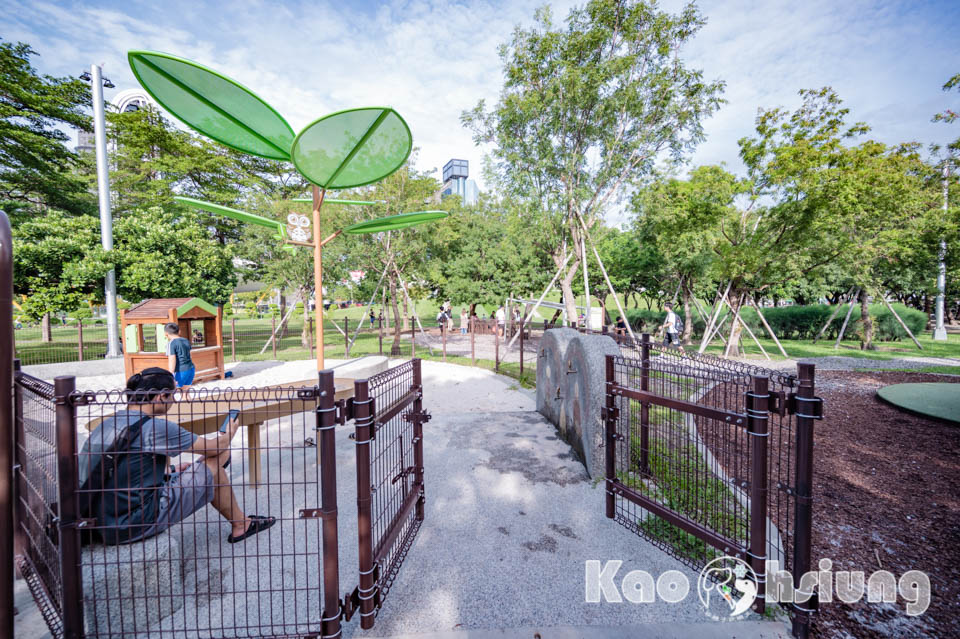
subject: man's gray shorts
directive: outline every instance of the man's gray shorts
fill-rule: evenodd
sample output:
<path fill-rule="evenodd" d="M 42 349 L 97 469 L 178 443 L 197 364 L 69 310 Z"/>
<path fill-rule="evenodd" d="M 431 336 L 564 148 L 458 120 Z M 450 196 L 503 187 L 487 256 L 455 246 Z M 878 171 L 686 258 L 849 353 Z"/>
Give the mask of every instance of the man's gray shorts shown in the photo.
<path fill-rule="evenodd" d="M 165 530 L 174 524 L 188 517 L 212 501 L 214 494 L 214 479 L 210 470 L 201 459 L 181 472 L 173 474 L 160 490 L 158 519 L 153 525 L 145 529 L 138 539 L 148 538 Z"/>

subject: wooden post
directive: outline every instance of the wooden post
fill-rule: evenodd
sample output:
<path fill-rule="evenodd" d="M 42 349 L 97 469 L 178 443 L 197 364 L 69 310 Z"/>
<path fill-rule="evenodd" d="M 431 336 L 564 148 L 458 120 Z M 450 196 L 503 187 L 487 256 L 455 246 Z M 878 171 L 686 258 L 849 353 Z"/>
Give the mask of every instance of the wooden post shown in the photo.
<path fill-rule="evenodd" d="M 277 353 L 276 330 L 276 318 L 275 315 L 272 319 L 272 334 L 271 338 L 273 350 L 273 359 L 276 360 L 277 358 Z"/>
<path fill-rule="evenodd" d="M 309 316 L 308 321 L 308 340 L 311 360 L 314 358 L 314 349 L 313 322 L 313 318 Z"/>
<path fill-rule="evenodd" d="M 495 344 L 495 372 L 499 373 L 499 344 L 500 340 L 499 331 L 498 327 L 495 326 L 494 330 Z"/>
<path fill-rule="evenodd" d="M 471 315 L 470 320 L 470 336 L 471 346 L 471 365 L 476 366 L 475 357 L 475 317 Z"/>
<path fill-rule="evenodd" d="M 751 297 L 750 300 L 753 304 L 756 311 L 764 327 L 768 332 L 784 357 L 787 358 L 788 356 L 774 332 L 763 315 L 758 304 Z"/>
<path fill-rule="evenodd" d="M 519 323 L 520 335 L 520 365 L 519 370 L 521 378 L 523 375 L 524 353 L 524 337 L 525 323 L 522 317 Z"/>
<path fill-rule="evenodd" d="M 855 303 L 859 294 L 859 287 L 854 292 L 850 299 L 850 305 L 846 316 L 840 330 L 836 341 L 834 345 L 834 349 L 838 349 L 841 341 L 845 333 L 846 328 L 853 311 Z"/>
<path fill-rule="evenodd" d="M 237 362 L 236 349 L 236 341 L 235 322 L 235 318 L 231 318 L 231 354 L 233 362 Z"/>
<path fill-rule="evenodd" d="M 82 319 L 78 319 L 77 325 L 78 331 L 78 361 L 83 362 L 83 332 Z"/>
<path fill-rule="evenodd" d="M 884 295 L 880 295 L 881 299 L 890 311 L 907 333 L 918 348 L 918 349 L 922 350 L 922 346 L 915 337 L 908 327 L 892 307 L 886 299 Z"/>
<path fill-rule="evenodd" d="M 851 287 L 846 294 L 836 306 L 827 321 L 817 334 L 813 341 L 814 345 L 819 340 L 839 312 L 842 307 L 844 302 L 842 300 L 847 298 L 851 294 L 854 289 Z"/>

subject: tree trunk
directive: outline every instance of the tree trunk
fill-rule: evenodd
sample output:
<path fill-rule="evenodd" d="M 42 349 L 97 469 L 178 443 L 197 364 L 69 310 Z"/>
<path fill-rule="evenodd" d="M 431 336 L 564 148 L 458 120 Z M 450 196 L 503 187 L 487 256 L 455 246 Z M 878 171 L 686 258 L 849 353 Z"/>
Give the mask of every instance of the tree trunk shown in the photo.
<path fill-rule="evenodd" d="M 742 331 L 742 324 L 737 319 L 737 315 L 740 311 L 742 307 L 741 303 L 742 295 L 739 291 L 735 291 L 731 289 L 728 298 L 731 308 L 731 316 L 732 328 L 728 344 L 729 349 L 727 353 L 729 357 L 740 357 L 740 339 Z"/>
<path fill-rule="evenodd" d="M 393 334 L 394 340 L 390 352 L 391 355 L 400 355 L 401 351 L 400 347 L 401 333 L 400 312 L 397 300 L 397 283 L 393 274 L 388 277 L 389 283 L 390 298 L 389 300 L 393 314 L 394 319 L 393 326 Z"/>
<path fill-rule="evenodd" d="M 400 297 L 403 309 L 403 331 L 405 332 L 409 330 L 409 312 L 406 294 Z M 398 292 L 396 287 L 396 283 L 394 283 L 391 292 L 393 296 L 394 300 L 396 300 L 396 296 Z"/>
<path fill-rule="evenodd" d="M 932 297 L 924 292 L 923 298 L 922 309 L 928 319 L 926 327 L 930 329 L 934 328 L 935 323 L 935 319 L 931 316 L 933 312 L 932 303 Z"/>
<path fill-rule="evenodd" d="M 682 344 L 687 345 L 691 345 L 691 340 L 693 328 L 693 319 L 691 307 L 691 293 L 689 289 L 686 285 L 682 285 L 682 293 L 684 317 L 684 326 L 682 336 Z"/>
<path fill-rule="evenodd" d="M 52 342 L 51 326 L 50 313 L 45 313 L 42 318 L 41 324 L 42 342 Z"/>
<path fill-rule="evenodd" d="M 572 282 L 578 271 L 580 263 L 579 258 L 572 262 L 567 272 L 561 280 L 560 283 L 568 323 L 578 321 L 578 313 L 576 307 L 576 299 L 572 290 Z"/>
<path fill-rule="evenodd" d="M 862 326 L 861 350 L 876 350 L 873 341 L 873 336 L 874 330 L 872 317 L 870 317 L 868 303 L 868 295 L 866 289 L 861 289 L 860 294 L 861 320 Z"/>

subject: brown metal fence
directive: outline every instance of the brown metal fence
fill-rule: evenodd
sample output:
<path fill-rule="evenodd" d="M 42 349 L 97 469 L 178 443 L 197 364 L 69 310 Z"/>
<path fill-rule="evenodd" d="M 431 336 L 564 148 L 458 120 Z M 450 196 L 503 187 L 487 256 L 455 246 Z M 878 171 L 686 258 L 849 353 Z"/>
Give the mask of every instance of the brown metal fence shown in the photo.
<path fill-rule="evenodd" d="M 810 565 L 812 450 L 813 420 L 821 418 L 821 402 L 814 397 L 814 366 L 800 365 L 796 376 L 715 357 L 690 354 L 651 342 L 646 334 L 638 345 L 627 344 L 621 353 L 637 348 L 640 357 L 607 356 L 606 443 L 606 515 L 697 569 L 720 556 L 736 557 L 751 565 L 758 578 L 757 612 L 764 612 L 765 560 L 775 560 L 794 575 L 794 587 Z M 813 605 L 806 603 L 793 605 L 794 634 L 806 638 Z"/>
<path fill-rule="evenodd" d="M 424 481 L 423 424 L 431 418 L 422 408 L 423 391 L 420 359 L 415 359 L 365 380 L 355 382 L 354 409 L 356 431 L 359 550 L 359 584 L 351 599 L 360 612 L 362 629 L 371 628 L 424 518 Z"/>

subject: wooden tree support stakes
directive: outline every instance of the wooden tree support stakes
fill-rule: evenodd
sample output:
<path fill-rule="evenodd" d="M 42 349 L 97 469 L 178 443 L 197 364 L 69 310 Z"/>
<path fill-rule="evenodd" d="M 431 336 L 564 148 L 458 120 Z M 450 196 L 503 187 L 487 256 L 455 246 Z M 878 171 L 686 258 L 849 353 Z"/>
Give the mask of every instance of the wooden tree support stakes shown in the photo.
<path fill-rule="evenodd" d="M 786 359 L 788 356 L 774 332 L 767 322 L 758 305 L 753 298 L 749 298 L 755 309 L 763 325 L 774 341 L 781 353 Z"/>
<path fill-rule="evenodd" d="M 819 340 L 842 308 L 845 302 L 853 291 L 854 287 L 851 287 L 836 306 L 827 321 L 820 330 L 813 341 L 814 345 Z"/>
<path fill-rule="evenodd" d="M 849 302 L 850 306 L 844 320 L 833 348 L 837 350 L 843 337 L 850 318 L 852 314 L 855 302 L 859 294 L 860 289 L 858 287 L 851 297 Z"/>
<path fill-rule="evenodd" d="M 879 295 L 882 301 L 904 329 L 910 337 L 918 349 L 922 350 L 922 346 L 915 337 L 908 327 L 896 312 L 890 303 L 886 300 L 885 295 Z"/>

